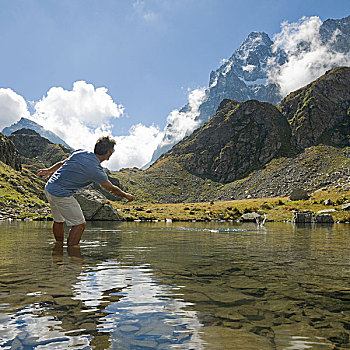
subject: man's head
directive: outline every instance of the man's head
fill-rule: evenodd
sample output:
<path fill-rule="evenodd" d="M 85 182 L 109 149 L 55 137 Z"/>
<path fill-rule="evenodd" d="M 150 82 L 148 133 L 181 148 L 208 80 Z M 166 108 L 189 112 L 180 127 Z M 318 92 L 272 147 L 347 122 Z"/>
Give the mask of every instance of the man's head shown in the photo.
<path fill-rule="evenodd" d="M 109 136 L 103 136 L 98 139 L 96 143 L 94 148 L 94 152 L 100 159 L 101 160 L 108 160 L 113 153 L 116 142 L 114 139 Z"/>

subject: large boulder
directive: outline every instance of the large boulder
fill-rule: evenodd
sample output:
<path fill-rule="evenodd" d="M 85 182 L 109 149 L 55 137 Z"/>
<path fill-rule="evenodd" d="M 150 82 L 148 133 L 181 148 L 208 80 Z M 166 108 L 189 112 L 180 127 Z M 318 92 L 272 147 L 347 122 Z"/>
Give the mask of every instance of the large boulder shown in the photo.
<path fill-rule="evenodd" d="M 124 220 L 122 216 L 118 214 L 111 204 L 107 200 L 100 192 L 90 187 L 78 191 L 75 196 L 81 207 L 85 217 L 86 221 L 119 221 Z"/>

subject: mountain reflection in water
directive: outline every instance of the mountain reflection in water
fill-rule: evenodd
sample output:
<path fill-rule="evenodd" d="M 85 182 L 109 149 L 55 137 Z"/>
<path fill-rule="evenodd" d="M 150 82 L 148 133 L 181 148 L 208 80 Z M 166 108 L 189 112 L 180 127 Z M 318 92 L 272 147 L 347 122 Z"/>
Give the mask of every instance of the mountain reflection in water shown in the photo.
<path fill-rule="evenodd" d="M 53 243 L 50 223 L 20 222 L 1 222 L 0 287 L 0 347 L 4 349 L 216 349 L 327 349 L 349 347 L 350 313 L 350 284 L 349 229 L 347 225 L 336 225 L 328 227 L 294 227 L 290 224 L 266 224 L 266 230 L 257 230 L 255 225 L 241 225 L 230 223 L 152 223 L 89 223 L 79 248 L 69 250 Z"/>

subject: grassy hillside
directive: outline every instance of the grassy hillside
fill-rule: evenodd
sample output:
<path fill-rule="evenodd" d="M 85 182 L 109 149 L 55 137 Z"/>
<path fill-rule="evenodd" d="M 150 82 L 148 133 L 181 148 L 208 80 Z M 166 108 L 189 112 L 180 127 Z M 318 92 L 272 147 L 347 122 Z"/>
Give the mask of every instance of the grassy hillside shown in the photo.
<path fill-rule="evenodd" d="M 342 204 L 350 201 L 350 186 L 343 188 L 331 188 L 314 192 L 309 200 L 290 201 L 288 197 L 281 197 L 239 200 L 210 202 L 193 203 L 155 204 L 150 203 L 138 204 L 136 203 L 124 204 L 120 202 L 112 202 L 116 209 L 128 220 L 158 220 L 187 221 L 235 220 L 239 220 L 242 214 L 250 212 L 266 213 L 268 221 L 291 221 L 294 210 L 310 210 L 316 213 L 321 210 L 330 209 L 335 209 L 335 211 L 330 213 L 336 222 L 350 222 L 350 212 L 342 209 Z M 325 199 L 331 199 L 336 205 L 324 205 Z"/>
<path fill-rule="evenodd" d="M 33 173 L 24 168 L 20 171 L 17 171 L 0 161 L 0 216 L 4 217 L 21 218 L 34 218 L 45 217 L 50 213 L 45 202 L 45 198 L 43 190 L 44 186 L 44 181 L 35 176 Z"/>

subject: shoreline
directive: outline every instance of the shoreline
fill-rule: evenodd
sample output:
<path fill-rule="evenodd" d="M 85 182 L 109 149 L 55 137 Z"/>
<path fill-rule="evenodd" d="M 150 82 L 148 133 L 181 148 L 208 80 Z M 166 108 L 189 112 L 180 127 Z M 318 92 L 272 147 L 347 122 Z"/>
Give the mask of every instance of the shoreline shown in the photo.
<path fill-rule="evenodd" d="M 117 213 L 123 217 L 124 221 L 147 222 L 215 222 L 219 221 L 224 222 L 242 222 L 241 217 L 243 214 L 255 212 L 267 216 L 266 222 L 291 222 L 295 211 L 300 211 L 309 210 L 315 213 L 330 214 L 333 218 L 335 223 L 350 223 L 350 210 L 343 209 L 344 204 L 350 203 L 350 190 L 346 191 L 335 188 L 329 188 L 314 192 L 309 199 L 305 200 L 292 201 L 287 197 L 255 198 L 225 201 L 190 203 L 158 203 L 132 202 L 127 204 L 120 201 L 109 201 L 113 206 Z M 52 221 L 49 207 L 47 204 L 41 205 L 26 205 L 22 203 L 16 203 L 17 205 L 11 207 L 7 206 L 0 207 L 0 221 L 6 220 L 37 221 Z M 328 199 L 332 204 L 324 204 Z"/>

